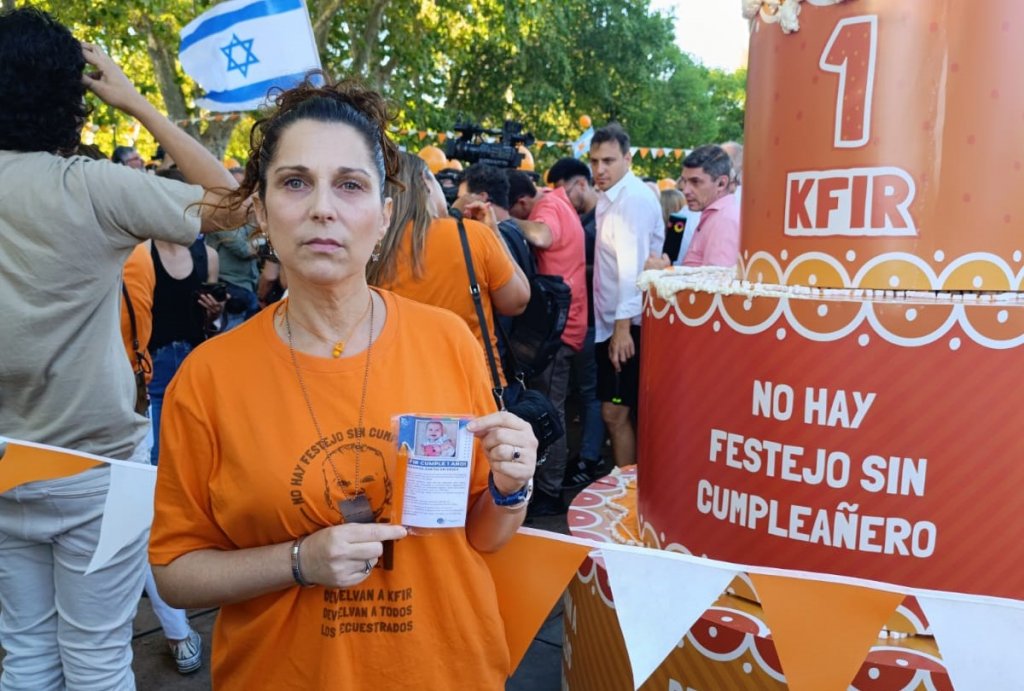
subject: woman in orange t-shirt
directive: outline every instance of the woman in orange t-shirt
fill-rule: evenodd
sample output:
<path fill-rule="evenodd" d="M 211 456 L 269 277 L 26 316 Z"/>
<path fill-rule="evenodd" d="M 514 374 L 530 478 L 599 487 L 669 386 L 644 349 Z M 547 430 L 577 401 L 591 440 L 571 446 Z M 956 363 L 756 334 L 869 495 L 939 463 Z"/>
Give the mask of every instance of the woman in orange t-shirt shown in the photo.
<path fill-rule="evenodd" d="M 493 583 L 480 553 L 500 549 L 522 523 L 536 460 L 536 441 L 527 422 L 495 408 L 477 343 L 463 322 L 450 313 L 368 287 L 365 270 L 388 226 L 392 204 L 382 190 L 395 171 L 397 149 L 386 136 L 386 112 L 381 96 L 352 83 L 317 87 L 308 82 L 279 96 L 276 110 L 256 125 L 245 177 L 232 201 L 237 205 L 254 193 L 254 213 L 289 277 L 289 297 L 239 327 L 194 349 L 167 390 L 150 554 L 159 589 L 169 603 L 181 607 L 221 606 L 213 637 L 213 682 L 216 689 L 504 688 L 510 660 Z M 465 526 L 409 536 L 402 526 L 388 524 L 396 491 L 389 466 L 397 454 L 391 430 L 392 416 L 405 413 L 470 415 L 469 429 L 478 439 L 471 466 Z"/>
<path fill-rule="evenodd" d="M 393 199 L 394 209 L 389 229 L 383 240 L 380 260 L 368 266 L 368 282 L 417 301 L 451 310 L 465 321 L 481 344 L 480 358 L 485 358 L 485 338 L 491 341 L 492 352 L 499 353 L 493 324 L 481 325 L 469 289 L 469 280 L 456 220 L 447 216 L 443 192 L 423 160 L 417 156 L 402 152 L 399 156 L 398 184 L 389 183 L 386 193 Z M 503 316 L 519 315 L 525 309 L 530 297 L 529 283 L 522 271 L 510 256 L 496 229 L 468 217 L 464 223 L 485 316 L 492 314 L 492 307 Z M 484 218 L 489 218 L 482 203 L 476 203 L 476 208 L 469 210 Z"/>

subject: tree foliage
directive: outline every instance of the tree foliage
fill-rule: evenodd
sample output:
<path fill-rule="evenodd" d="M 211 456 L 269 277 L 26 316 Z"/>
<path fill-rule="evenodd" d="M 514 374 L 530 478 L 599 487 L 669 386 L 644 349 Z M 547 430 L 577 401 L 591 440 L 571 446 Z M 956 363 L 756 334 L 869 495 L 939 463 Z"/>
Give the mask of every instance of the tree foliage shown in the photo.
<path fill-rule="evenodd" d="M 520 120 L 542 140 L 571 140 L 580 134 L 579 115 L 588 114 L 597 126 L 613 120 L 624 124 L 638 146 L 690 148 L 707 142 L 742 138 L 745 71 L 729 74 L 698 65 L 674 44 L 671 19 L 650 11 L 649 0 L 562 0 L 553 3 L 530 0 L 307 0 L 325 71 L 336 76 L 359 76 L 387 95 L 395 105 L 399 129 L 450 130 L 458 113 L 494 127 L 507 118 Z M 31 0 L 71 26 L 77 35 L 106 47 L 142 90 L 177 121 L 200 117 L 192 101 L 195 86 L 176 61 L 179 28 L 219 0 Z M 201 121 L 189 124 L 190 131 L 217 152 L 244 157 L 245 133 L 231 134 L 237 122 Z M 92 123 L 112 138 L 135 139 L 136 131 L 123 116 L 97 104 Z M 678 172 L 678 162 L 670 157 L 647 165 L 653 174 Z M 547 150 L 540 153 L 539 163 L 567 152 Z M 415 137 L 403 143 L 414 149 L 422 145 Z"/>

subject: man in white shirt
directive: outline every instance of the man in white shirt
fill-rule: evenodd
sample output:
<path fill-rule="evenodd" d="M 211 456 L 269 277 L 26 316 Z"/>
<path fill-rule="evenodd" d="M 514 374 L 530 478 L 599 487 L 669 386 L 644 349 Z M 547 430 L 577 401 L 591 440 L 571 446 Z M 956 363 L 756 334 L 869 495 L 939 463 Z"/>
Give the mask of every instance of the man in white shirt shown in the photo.
<path fill-rule="evenodd" d="M 629 135 L 618 124 L 611 124 L 594 132 L 589 155 L 595 184 L 599 192 L 596 214 L 597 232 L 594 266 L 594 308 L 596 352 L 598 371 L 598 396 L 602 402 L 602 414 L 611 439 L 614 459 L 618 467 L 636 463 L 636 442 L 634 416 L 639 390 L 639 344 L 642 295 L 635 282 L 649 256 L 661 256 L 665 232 L 659 200 L 632 171 Z"/>

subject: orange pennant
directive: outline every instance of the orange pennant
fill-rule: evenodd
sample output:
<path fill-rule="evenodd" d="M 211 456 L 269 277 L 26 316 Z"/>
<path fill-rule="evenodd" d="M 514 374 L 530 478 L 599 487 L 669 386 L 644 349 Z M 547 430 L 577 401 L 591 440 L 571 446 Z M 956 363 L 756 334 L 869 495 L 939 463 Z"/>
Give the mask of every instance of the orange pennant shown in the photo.
<path fill-rule="evenodd" d="M 795 691 L 847 691 L 883 626 L 903 599 L 904 595 L 855 586 L 810 580 L 752 574 L 750 578 L 756 589 L 789 688 Z"/>
<path fill-rule="evenodd" d="M 416 133 L 418 138 L 421 141 L 426 137 L 427 133 L 426 131 L 419 131 Z"/>
<path fill-rule="evenodd" d="M 441 133 L 438 133 L 437 138 L 439 143 L 443 143 L 445 142 L 447 138 L 447 134 L 443 132 L 439 132 Z"/>
<path fill-rule="evenodd" d="M 70 476 L 100 465 L 100 461 L 51 448 L 42 448 L 18 444 L 12 441 L 7 443 L 6 451 L 0 460 L 0 493 L 5 492 L 12 488 L 25 483 Z"/>
<path fill-rule="evenodd" d="M 682 157 L 683 151 L 682 149 L 674 149 L 673 153 L 676 159 L 680 159 Z"/>
<path fill-rule="evenodd" d="M 641 147 L 639 150 L 641 157 L 642 158 L 646 158 L 650 150 L 649 148 L 645 147 Z"/>
<path fill-rule="evenodd" d="M 572 577 L 590 551 L 590 547 L 519 533 L 498 552 L 482 555 L 491 572 L 495 584 L 500 612 L 504 621 L 510 656 L 509 677 L 515 671 L 541 626 L 564 591 Z"/>

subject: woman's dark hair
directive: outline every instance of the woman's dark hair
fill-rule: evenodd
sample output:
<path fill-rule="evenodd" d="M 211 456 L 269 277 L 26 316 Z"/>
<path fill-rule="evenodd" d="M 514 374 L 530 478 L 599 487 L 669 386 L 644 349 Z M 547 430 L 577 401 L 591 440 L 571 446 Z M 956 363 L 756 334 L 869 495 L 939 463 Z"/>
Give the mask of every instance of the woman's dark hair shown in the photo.
<path fill-rule="evenodd" d="M 0 101 L 0 149 L 27 152 L 68 153 L 78 146 L 81 129 L 88 111 L 83 99 L 86 89 L 81 79 L 85 63 L 80 44 L 68 29 L 43 12 L 32 8 L 20 8 L 0 14 Z"/>
<path fill-rule="evenodd" d="M 347 80 L 334 84 L 320 73 L 310 73 L 301 85 L 277 94 L 273 111 L 254 124 L 250 136 L 250 150 L 243 180 L 226 201 L 228 208 L 235 208 L 255 191 L 264 200 L 266 192 L 268 167 L 274 157 L 282 134 L 293 123 L 303 120 L 347 124 L 360 133 L 370 151 L 378 174 L 382 199 L 386 182 L 394 180 L 398 169 L 398 149 L 386 134 L 387 123 L 390 119 L 385 101 L 380 95 L 354 80 Z M 325 84 L 316 86 L 312 80 L 321 77 Z"/>

